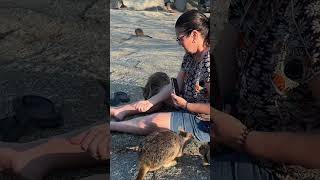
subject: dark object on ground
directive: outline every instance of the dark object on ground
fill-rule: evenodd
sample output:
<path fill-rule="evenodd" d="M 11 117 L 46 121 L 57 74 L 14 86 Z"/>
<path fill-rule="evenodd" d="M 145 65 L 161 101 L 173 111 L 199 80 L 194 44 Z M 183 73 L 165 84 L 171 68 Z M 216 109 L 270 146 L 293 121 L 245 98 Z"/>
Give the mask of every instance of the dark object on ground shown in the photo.
<path fill-rule="evenodd" d="M 120 91 L 114 93 L 114 98 L 110 100 L 111 107 L 112 106 L 116 106 L 121 103 L 126 103 L 130 101 L 130 99 L 128 95 L 124 92 Z"/>
<path fill-rule="evenodd" d="M 142 180 L 148 171 L 153 171 L 158 169 L 162 167 L 168 167 L 175 166 L 177 163 L 175 159 L 183 155 L 183 149 L 188 142 L 192 139 L 192 135 L 189 133 L 180 131 L 179 135 L 172 131 L 167 130 L 155 132 L 147 136 L 144 140 L 139 149 L 139 172 L 136 180 Z"/>
<path fill-rule="evenodd" d="M 55 106 L 54 105 L 52 101 L 46 98 L 39 96 L 31 95 L 27 95 L 29 96 L 23 96 L 22 99 L 22 104 L 25 114 L 29 120 L 33 121 L 38 127 L 45 128 L 54 128 L 59 126 L 63 124 L 63 119 L 60 113 L 56 112 Z"/>
<path fill-rule="evenodd" d="M 26 95 L 28 96 L 17 97 L 13 102 L 13 107 L 15 115 L 5 118 L 1 120 L 1 124 L 0 133 L 1 141 L 10 142 L 14 142 L 18 140 L 30 127 L 35 126 L 42 128 L 54 128 L 63 125 L 63 118 L 61 114 L 57 112 L 53 103 L 53 102 L 46 98 L 40 96 L 32 95 Z"/>
<path fill-rule="evenodd" d="M 162 72 L 156 72 L 149 77 L 147 82 L 144 88 L 143 89 L 143 95 L 145 99 L 148 99 L 157 94 L 161 89 L 162 88 L 166 85 L 170 83 L 170 79 L 168 75 L 166 73 Z"/>

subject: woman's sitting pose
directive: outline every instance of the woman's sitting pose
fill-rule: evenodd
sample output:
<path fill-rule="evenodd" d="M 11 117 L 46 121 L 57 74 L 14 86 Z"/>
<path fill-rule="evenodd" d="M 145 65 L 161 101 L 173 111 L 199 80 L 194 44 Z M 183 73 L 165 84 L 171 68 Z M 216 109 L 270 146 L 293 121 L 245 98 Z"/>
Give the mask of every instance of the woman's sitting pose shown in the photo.
<path fill-rule="evenodd" d="M 209 99 L 210 91 L 210 48 L 209 39 L 210 21 L 205 15 L 196 10 L 192 10 L 186 12 L 179 17 L 175 25 L 177 38 L 177 42 L 184 48 L 186 53 L 183 59 L 180 71 L 177 76 L 177 83 L 180 90 L 180 97 L 172 92 L 172 87 L 170 83 L 162 88 L 159 93 L 146 100 L 142 100 L 137 102 L 119 107 L 112 107 L 110 110 L 110 115 L 119 121 L 110 121 L 110 130 L 113 131 L 123 132 L 146 135 L 156 130 L 163 129 L 169 129 L 177 132 L 183 130 L 192 133 L 197 140 L 204 141 L 210 141 L 209 130 L 209 119 L 204 115 L 209 115 L 210 111 L 210 103 Z M 169 99 L 170 97 L 177 108 L 177 110 L 173 112 L 155 113 L 145 116 L 134 118 L 126 121 L 122 121 L 126 116 L 150 111 L 151 108 Z"/>

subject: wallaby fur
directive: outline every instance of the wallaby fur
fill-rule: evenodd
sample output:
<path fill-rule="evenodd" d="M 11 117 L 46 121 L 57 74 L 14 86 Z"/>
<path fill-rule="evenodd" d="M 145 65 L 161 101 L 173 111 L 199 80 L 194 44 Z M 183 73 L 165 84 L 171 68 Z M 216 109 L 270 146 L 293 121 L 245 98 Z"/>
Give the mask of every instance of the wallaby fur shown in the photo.
<path fill-rule="evenodd" d="M 160 92 L 161 88 L 162 88 L 166 85 L 170 83 L 170 79 L 168 75 L 166 73 L 162 72 L 156 72 L 149 77 L 147 82 L 143 90 L 143 95 L 145 99 L 148 99 Z"/>
<path fill-rule="evenodd" d="M 202 144 L 199 148 L 199 152 L 202 156 L 203 160 L 203 166 L 209 166 L 210 164 L 210 147 L 209 143 L 205 143 L 207 144 Z"/>
<path fill-rule="evenodd" d="M 158 169 L 162 167 L 168 167 L 176 165 L 175 159 L 182 156 L 183 149 L 186 144 L 192 139 L 192 134 L 180 131 L 178 135 L 172 131 L 168 130 L 162 130 L 164 131 L 159 131 L 152 133 L 146 137 L 140 146 L 139 157 L 139 165 L 140 169 L 136 180 L 142 180 L 148 171 L 153 171 Z"/>

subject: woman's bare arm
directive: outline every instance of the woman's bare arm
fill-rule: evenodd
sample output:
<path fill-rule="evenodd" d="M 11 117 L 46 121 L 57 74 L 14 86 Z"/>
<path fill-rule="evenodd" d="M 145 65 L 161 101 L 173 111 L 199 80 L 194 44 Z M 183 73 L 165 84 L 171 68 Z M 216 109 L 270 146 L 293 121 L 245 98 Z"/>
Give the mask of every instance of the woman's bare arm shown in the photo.
<path fill-rule="evenodd" d="M 210 114 L 210 103 L 188 103 L 187 106 L 187 110 L 191 112 L 197 113 Z"/>
<path fill-rule="evenodd" d="M 170 82 L 169 84 L 165 86 L 161 89 L 159 93 L 153 96 L 149 99 L 147 100 L 149 101 L 154 105 L 155 105 L 169 98 L 170 97 L 170 93 L 172 88 Z"/>
<path fill-rule="evenodd" d="M 188 103 L 187 108 L 188 111 L 197 113 L 210 114 L 210 103 Z M 210 83 L 205 83 L 205 87 L 207 90 L 207 96 L 209 100 L 210 98 Z"/>
<path fill-rule="evenodd" d="M 286 162 L 286 163 L 303 165 L 303 166 L 311 168 L 320 168 L 320 134 L 292 133 L 285 133 L 275 132 L 271 133 L 263 132 L 253 132 L 249 134 L 246 145 L 246 148 L 248 152 L 254 155 L 276 161 Z M 320 74 L 310 81 L 309 86 L 313 94 L 314 98 L 319 101 L 320 97 Z"/>
<path fill-rule="evenodd" d="M 172 87 L 170 82 L 169 84 L 165 86 L 161 89 L 159 93 L 149 99 L 150 102 L 155 105 L 156 104 L 169 98 L 172 91 Z M 179 90 L 181 90 L 183 86 L 183 80 L 184 72 L 182 71 L 180 71 L 177 76 L 177 80 L 179 88 Z"/>
<path fill-rule="evenodd" d="M 304 166 L 308 168 L 320 168 L 320 134 L 308 134 L 272 132 L 261 132 L 253 131 L 248 135 L 246 143 L 245 148 L 247 152 L 255 156 L 279 162 L 282 162 L 295 165 L 300 165 Z"/>

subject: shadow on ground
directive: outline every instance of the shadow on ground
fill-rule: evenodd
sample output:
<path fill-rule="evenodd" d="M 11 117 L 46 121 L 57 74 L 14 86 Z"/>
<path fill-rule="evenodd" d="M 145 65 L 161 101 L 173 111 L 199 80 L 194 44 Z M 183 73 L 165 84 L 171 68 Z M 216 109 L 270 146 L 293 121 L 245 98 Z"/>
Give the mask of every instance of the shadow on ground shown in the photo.
<path fill-rule="evenodd" d="M 98 123 L 105 123 L 106 121 L 105 107 L 103 99 L 105 93 L 103 89 L 95 79 L 57 74 L 31 73 L 33 72 L 24 73 L 13 71 L 0 71 L 0 85 L 1 89 L 0 94 L 0 116 L 2 117 L 12 115 L 12 111 L 11 102 L 15 97 L 29 94 L 42 96 L 51 99 L 57 107 L 63 110 L 64 125 L 60 127 L 52 129 L 44 129 L 34 128 L 28 129 L 18 142 L 28 142 L 42 138 L 45 138 L 70 132 L 75 130 L 84 129 Z M 90 168 L 59 170 L 52 171 L 44 180 L 61 179 L 75 179 L 95 174 L 105 174 L 108 167 L 90 167 Z M 0 179 L 14 179 L 16 178 L 6 175 L 0 175 Z"/>

